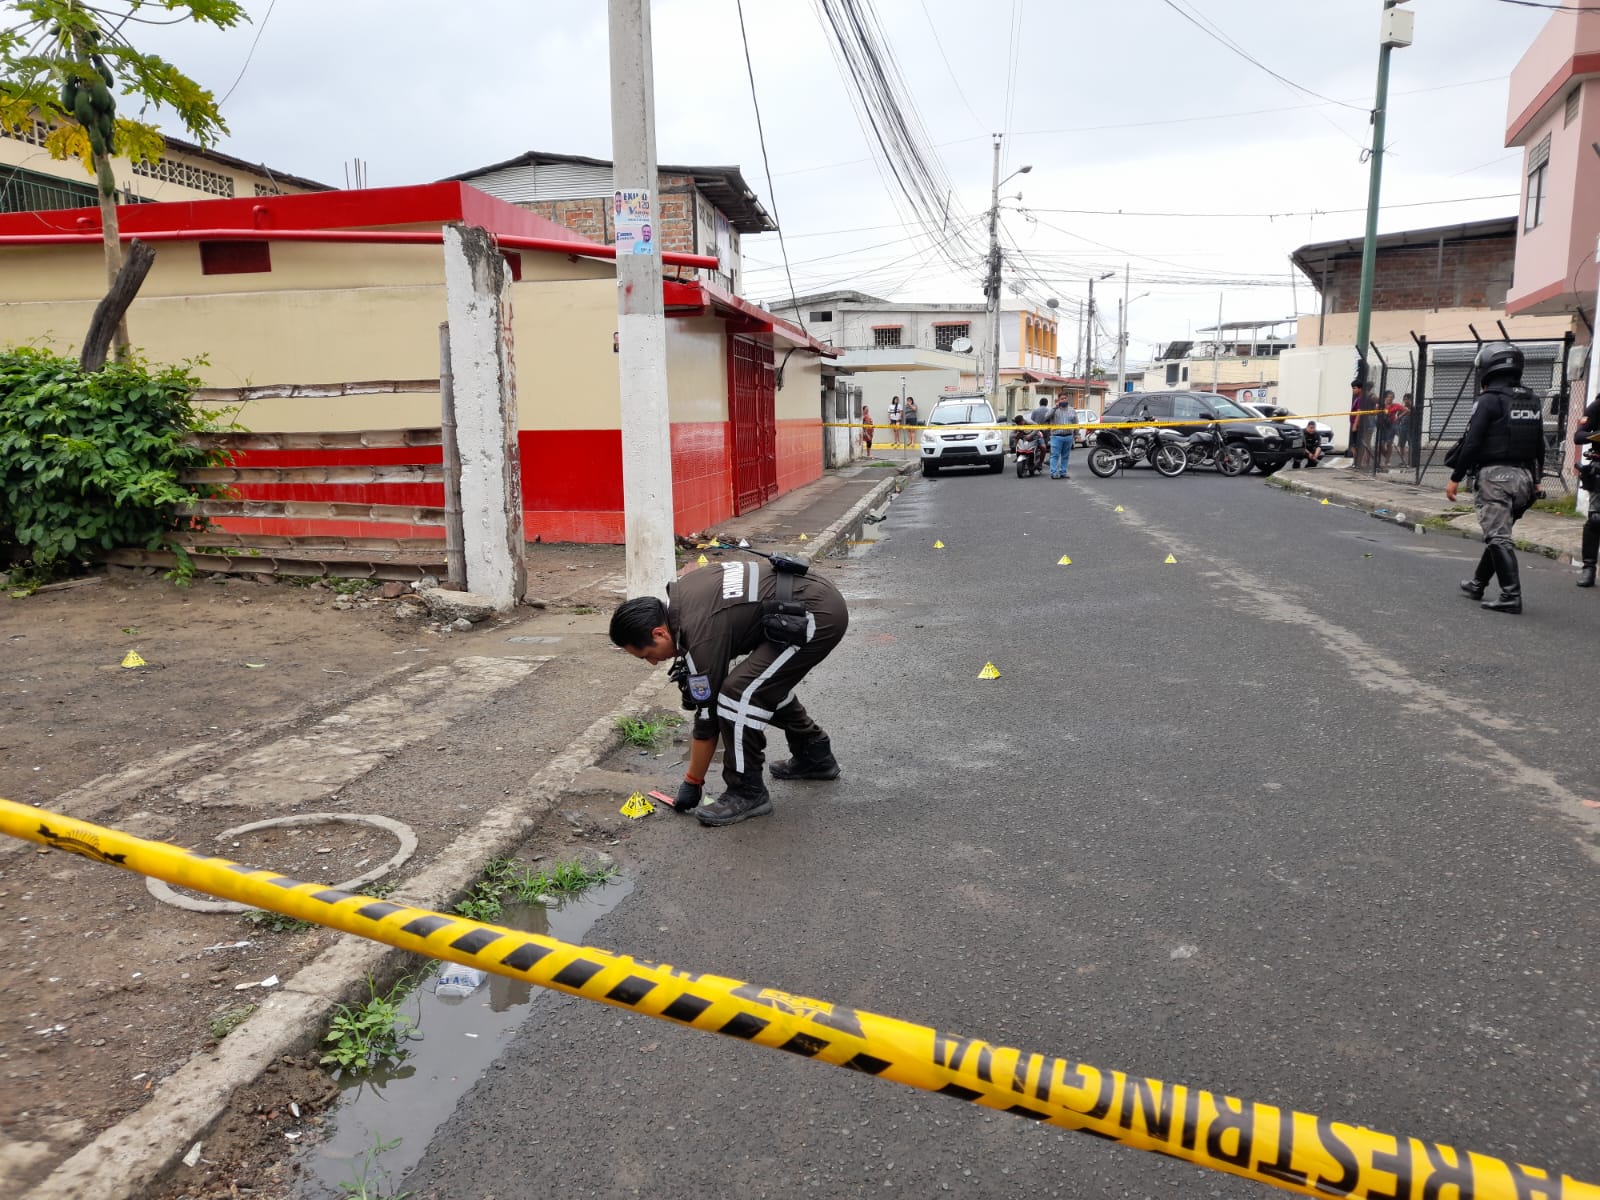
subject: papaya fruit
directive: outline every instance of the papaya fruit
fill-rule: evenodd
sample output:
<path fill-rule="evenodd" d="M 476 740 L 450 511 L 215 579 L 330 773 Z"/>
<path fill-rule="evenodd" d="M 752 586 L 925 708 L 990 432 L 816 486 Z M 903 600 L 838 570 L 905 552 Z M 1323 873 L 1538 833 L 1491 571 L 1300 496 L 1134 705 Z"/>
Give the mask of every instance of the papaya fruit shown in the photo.
<path fill-rule="evenodd" d="M 113 110 L 113 100 L 109 88 L 101 81 L 97 79 L 91 87 L 91 100 L 94 110 L 99 113 L 105 113 Z"/>
<path fill-rule="evenodd" d="M 80 87 L 74 96 L 73 105 L 73 115 L 81 125 L 88 127 L 92 125 L 95 116 L 91 93 Z"/>

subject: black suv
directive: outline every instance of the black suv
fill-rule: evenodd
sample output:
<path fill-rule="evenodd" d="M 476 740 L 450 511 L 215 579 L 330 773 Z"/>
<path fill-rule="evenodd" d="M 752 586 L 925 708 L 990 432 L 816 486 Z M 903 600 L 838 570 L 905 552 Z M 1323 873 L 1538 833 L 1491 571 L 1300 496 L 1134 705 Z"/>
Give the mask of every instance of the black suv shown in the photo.
<path fill-rule="evenodd" d="M 1220 420 L 1225 439 L 1231 443 L 1241 443 L 1250 451 L 1251 463 L 1260 473 L 1270 475 L 1304 451 L 1304 437 L 1302 431 L 1292 426 L 1262 419 L 1225 397 L 1212 393 L 1188 391 L 1127 393 L 1106 408 L 1101 419 L 1106 423 L 1142 420 L 1147 409 L 1149 419 L 1159 422 L 1184 422 L 1174 426 L 1179 432 L 1192 433 L 1202 428 L 1201 422 Z"/>

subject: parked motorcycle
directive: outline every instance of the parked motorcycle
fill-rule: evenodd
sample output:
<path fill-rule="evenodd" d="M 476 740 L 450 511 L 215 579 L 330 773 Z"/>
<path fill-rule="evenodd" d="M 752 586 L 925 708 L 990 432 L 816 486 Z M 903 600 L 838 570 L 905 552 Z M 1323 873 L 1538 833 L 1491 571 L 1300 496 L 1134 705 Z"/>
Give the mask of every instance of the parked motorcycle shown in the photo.
<path fill-rule="evenodd" d="M 1013 448 L 1018 479 L 1031 475 L 1037 476 L 1045 465 L 1045 457 L 1047 453 L 1043 432 L 1036 429 L 1021 430 L 1016 434 Z"/>
<path fill-rule="evenodd" d="M 1188 436 L 1185 440 L 1185 453 L 1188 466 L 1214 468 L 1225 476 L 1234 477 L 1250 470 L 1253 456 L 1247 445 L 1239 441 L 1228 442 L 1220 423 L 1214 423 Z"/>
<path fill-rule="evenodd" d="M 1130 430 L 1100 429 L 1088 457 L 1089 468 L 1098 478 L 1108 478 L 1120 470 L 1148 460 L 1162 476 L 1175 477 L 1181 474 L 1188 464 L 1183 436 L 1170 429 L 1150 427 Z"/>

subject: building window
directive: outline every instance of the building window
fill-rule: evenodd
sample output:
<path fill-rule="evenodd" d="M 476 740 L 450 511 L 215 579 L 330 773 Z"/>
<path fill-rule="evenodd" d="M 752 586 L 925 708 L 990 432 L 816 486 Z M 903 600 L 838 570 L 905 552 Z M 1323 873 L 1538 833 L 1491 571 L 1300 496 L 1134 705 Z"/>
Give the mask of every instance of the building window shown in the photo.
<path fill-rule="evenodd" d="M 1166 364 L 1166 385 L 1170 387 L 1175 387 L 1179 381 L 1179 364 L 1175 362 Z"/>
<path fill-rule="evenodd" d="M 232 177 L 172 159 L 163 159 L 154 163 L 143 160 L 136 160 L 132 167 L 135 174 L 163 182 L 168 182 L 213 195 L 230 198 L 235 195 L 235 185 Z"/>
<path fill-rule="evenodd" d="M 1181 368 L 1180 376 L 1181 374 L 1181 382 L 1189 382 L 1189 367 L 1186 365 Z"/>
<path fill-rule="evenodd" d="M 951 351 L 955 341 L 966 338 L 970 338 L 971 332 L 970 322 L 962 324 L 940 324 L 935 326 L 934 331 L 935 349 L 943 351 Z"/>
<path fill-rule="evenodd" d="M 262 273 L 271 271 L 270 251 L 269 244 L 264 241 L 243 241 L 213 242 L 201 241 L 200 246 L 202 274 L 209 275 L 240 273 Z"/>
<path fill-rule="evenodd" d="M 829 310 L 812 311 L 809 316 L 809 320 L 814 323 L 831 323 L 833 320 L 833 313 Z"/>
<path fill-rule="evenodd" d="M 1547 178 L 1547 171 L 1551 145 L 1551 135 L 1547 134 L 1529 153 L 1524 231 L 1530 231 L 1542 224 Z"/>
<path fill-rule="evenodd" d="M 902 343 L 901 338 L 903 326 L 879 326 L 873 328 L 874 347 L 899 347 Z"/>
<path fill-rule="evenodd" d="M 253 185 L 255 197 L 277 196 L 284 194 L 279 186 L 275 183 L 263 184 L 258 182 Z"/>
<path fill-rule="evenodd" d="M 1564 121 L 1564 127 L 1570 126 L 1579 114 L 1580 94 L 1581 86 L 1574 86 L 1568 93 L 1565 100 Z"/>

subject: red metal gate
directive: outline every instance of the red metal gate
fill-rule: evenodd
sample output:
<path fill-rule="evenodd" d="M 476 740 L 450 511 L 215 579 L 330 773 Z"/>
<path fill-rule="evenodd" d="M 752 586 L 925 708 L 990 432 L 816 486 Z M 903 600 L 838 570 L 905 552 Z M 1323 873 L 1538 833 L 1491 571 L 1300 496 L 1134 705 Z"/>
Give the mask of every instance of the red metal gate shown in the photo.
<path fill-rule="evenodd" d="M 744 336 L 734 336 L 729 339 L 729 408 L 733 450 L 733 506 L 735 515 L 743 514 L 761 506 L 776 495 L 776 433 L 773 353 L 771 347 Z"/>

